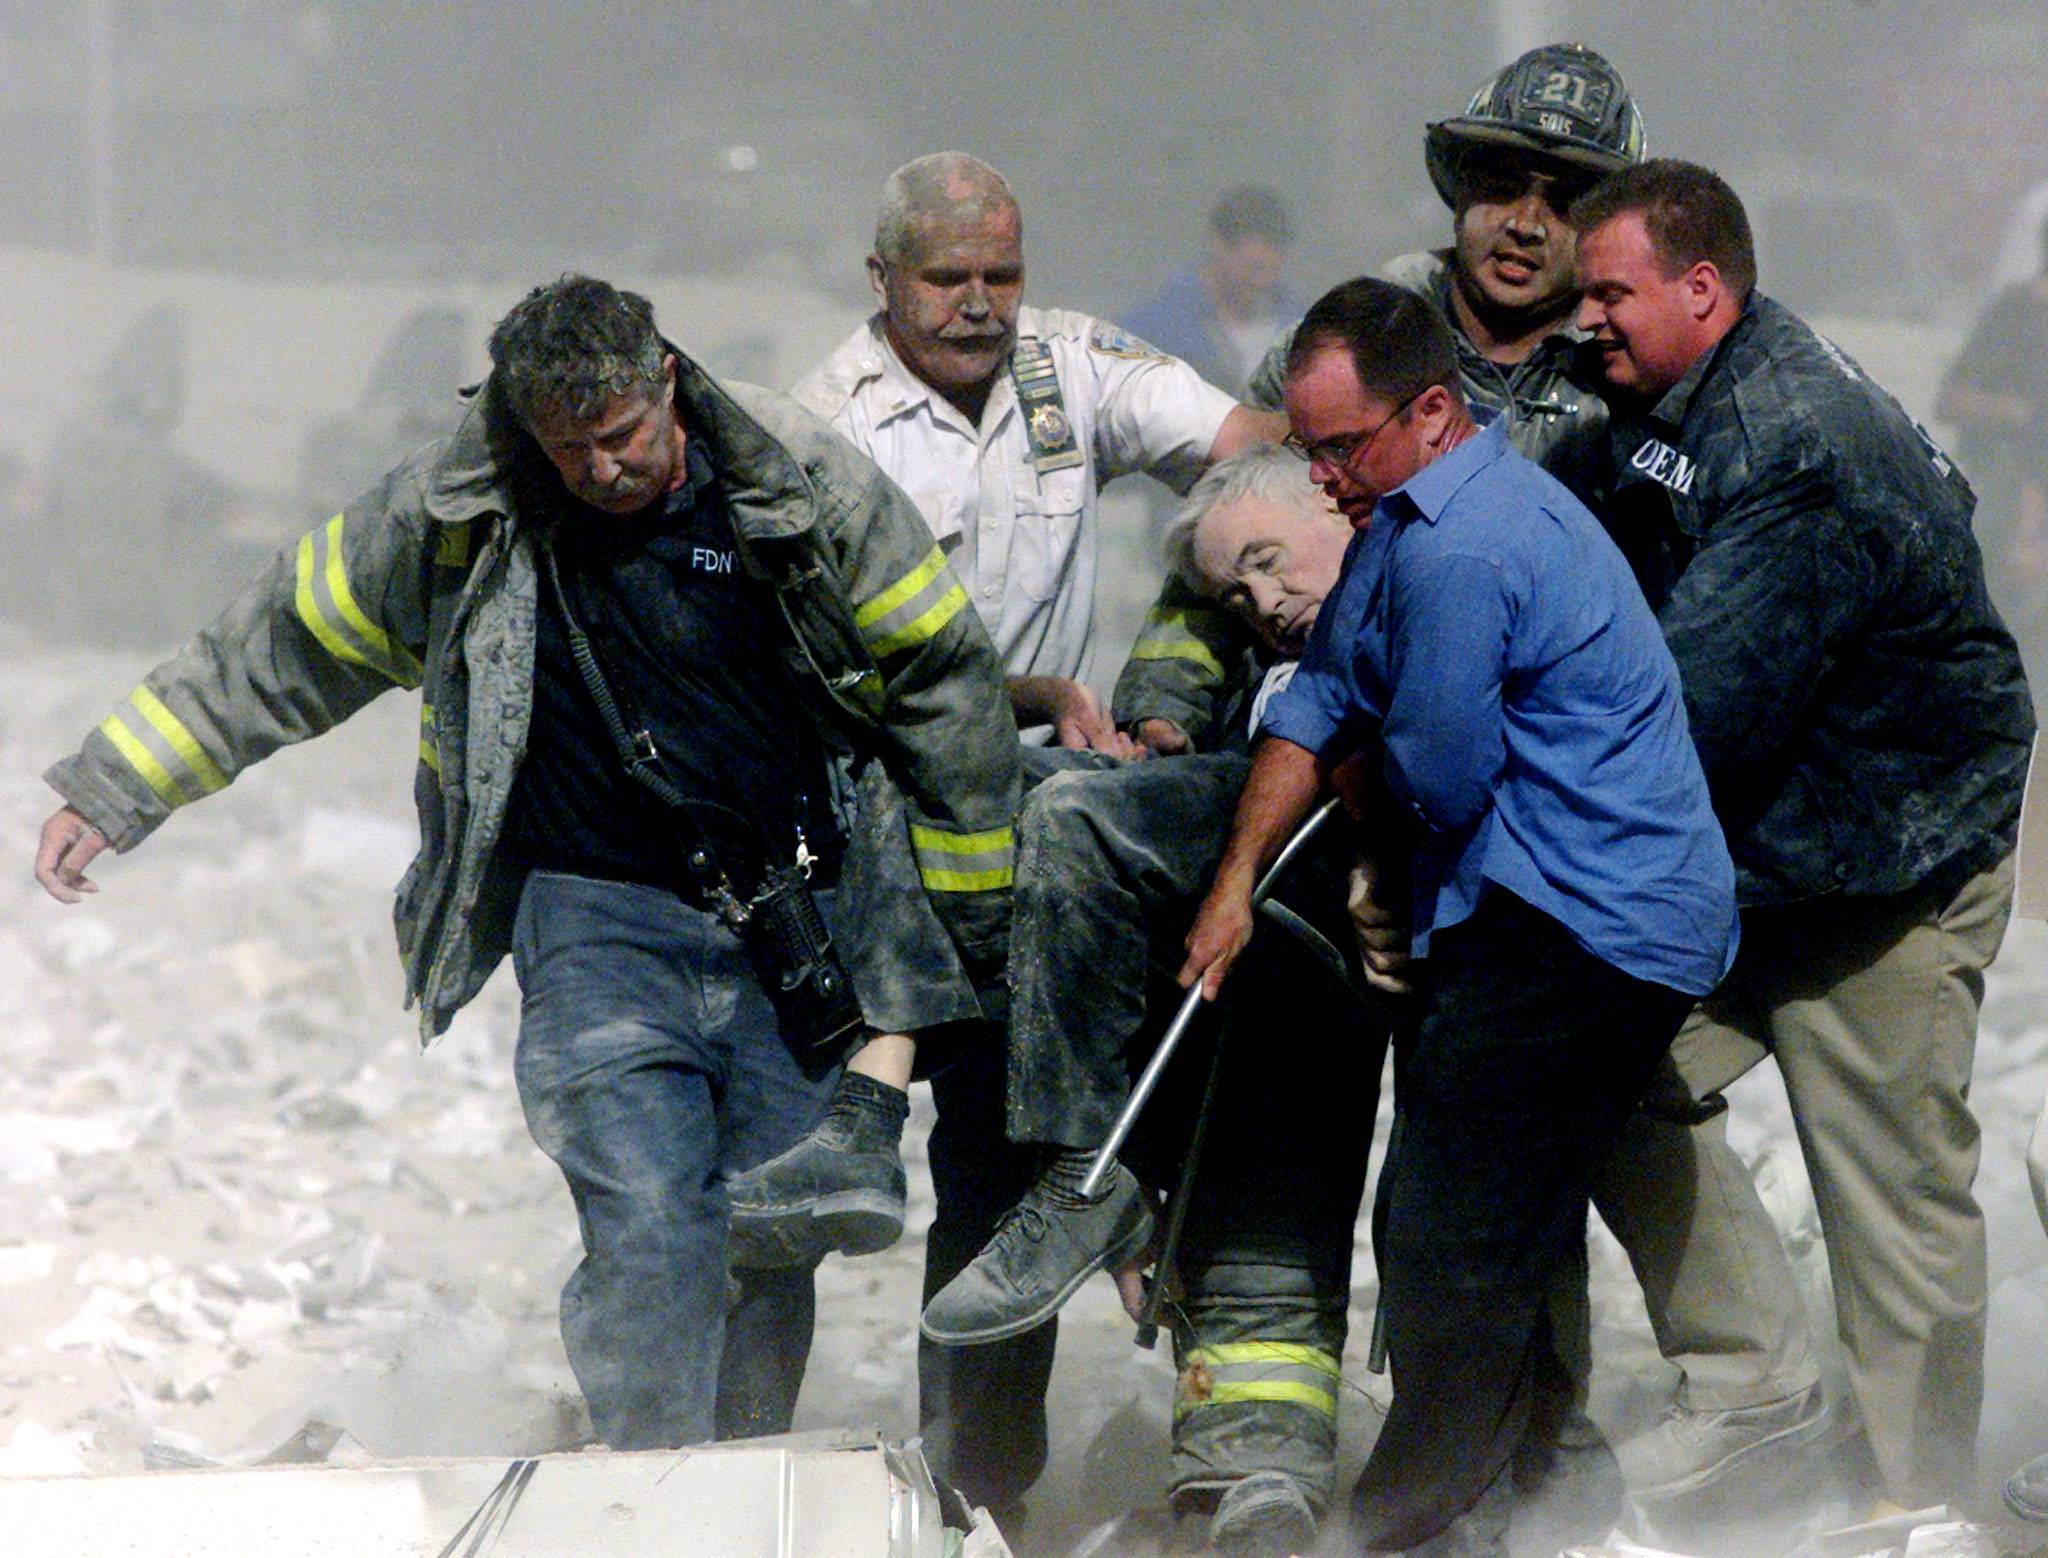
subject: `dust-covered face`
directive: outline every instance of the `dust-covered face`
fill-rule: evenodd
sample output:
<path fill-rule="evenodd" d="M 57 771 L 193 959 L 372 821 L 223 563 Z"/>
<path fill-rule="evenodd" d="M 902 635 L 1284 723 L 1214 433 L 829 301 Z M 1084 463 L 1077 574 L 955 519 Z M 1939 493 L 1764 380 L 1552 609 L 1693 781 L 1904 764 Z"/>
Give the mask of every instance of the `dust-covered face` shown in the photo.
<path fill-rule="evenodd" d="M 920 222 L 912 249 L 894 264 L 871 258 L 871 278 L 884 309 L 887 337 L 899 357 L 918 378 L 944 394 L 974 390 L 989 383 L 1006 362 L 1013 346 L 1024 281 L 1020 215 L 1014 204 L 975 202 L 930 215 Z"/>
<path fill-rule="evenodd" d="M 609 514 L 628 515 L 642 510 L 680 486 L 684 473 L 685 434 L 674 408 L 675 358 L 666 359 L 664 388 L 655 394 L 640 390 L 613 396 L 598 414 L 581 420 L 554 409 L 538 413 L 530 420 L 529 429 L 572 494 L 582 502 Z"/>
<path fill-rule="evenodd" d="M 1191 557 L 1204 589 L 1246 622 L 1269 648 L 1282 655 L 1299 655 L 1324 601 L 1336 586 L 1350 531 L 1326 495 L 1312 494 L 1299 503 L 1278 502 L 1252 493 L 1217 504 L 1203 517 L 1195 533 Z"/>
<path fill-rule="evenodd" d="M 1575 232 L 1565 214 L 1584 181 L 1567 181 L 1512 160 L 1491 163 L 1475 160 L 1463 177 L 1455 226 L 1456 282 L 1468 302 L 1480 313 L 1540 315 L 1566 306 L 1574 291 Z"/>

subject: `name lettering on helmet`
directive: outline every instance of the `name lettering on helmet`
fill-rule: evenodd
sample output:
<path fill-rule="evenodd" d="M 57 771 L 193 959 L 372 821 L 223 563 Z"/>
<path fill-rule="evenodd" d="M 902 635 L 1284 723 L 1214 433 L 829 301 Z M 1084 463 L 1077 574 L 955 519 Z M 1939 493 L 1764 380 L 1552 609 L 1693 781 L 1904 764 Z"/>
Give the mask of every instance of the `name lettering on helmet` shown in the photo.
<path fill-rule="evenodd" d="M 1631 467 L 1675 492 L 1690 494 L 1697 471 L 1696 462 L 1660 440 L 1651 439 L 1642 444 L 1630 459 Z"/>
<path fill-rule="evenodd" d="M 694 570 L 717 574 L 731 574 L 734 570 L 736 553 L 731 550 L 722 550 L 693 545 L 691 552 L 691 566 Z"/>

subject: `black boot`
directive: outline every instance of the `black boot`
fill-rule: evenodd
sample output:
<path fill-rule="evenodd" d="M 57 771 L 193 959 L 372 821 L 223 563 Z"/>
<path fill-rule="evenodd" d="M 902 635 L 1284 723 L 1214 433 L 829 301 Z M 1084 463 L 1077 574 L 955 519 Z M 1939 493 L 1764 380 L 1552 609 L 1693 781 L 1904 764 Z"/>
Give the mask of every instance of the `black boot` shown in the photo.
<path fill-rule="evenodd" d="M 906 1092 L 850 1070 L 842 1075 L 825 1115 L 804 1138 L 779 1155 L 727 1179 L 731 1221 L 729 1264 L 741 1267 L 793 1267 L 813 1264 L 831 1251 L 860 1256 L 886 1249 L 900 1237 L 905 1217 L 906 1182 L 898 1145 L 909 1105 Z"/>

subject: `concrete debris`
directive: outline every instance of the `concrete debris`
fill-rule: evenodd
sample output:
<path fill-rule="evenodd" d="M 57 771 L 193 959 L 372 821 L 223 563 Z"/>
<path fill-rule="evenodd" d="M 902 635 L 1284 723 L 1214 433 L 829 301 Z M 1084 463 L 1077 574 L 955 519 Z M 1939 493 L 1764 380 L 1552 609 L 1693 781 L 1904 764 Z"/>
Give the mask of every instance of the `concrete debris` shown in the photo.
<path fill-rule="evenodd" d="M 315 807 L 305 818 L 300 837 L 299 860 L 300 868 L 381 890 L 397 882 L 418 849 L 418 830 L 412 823 L 360 809 Z"/>
<path fill-rule="evenodd" d="M 1012 1551 L 987 1511 L 974 1511 L 972 1529 L 949 1528 L 928 1470 L 915 1447 L 838 1435 L 744 1442 L 687 1452 L 591 1453 L 530 1459 L 470 1458 L 352 1467 L 337 1464 L 333 1453 L 346 1437 L 330 1424 L 313 1422 L 257 1467 L 195 1467 L 167 1459 L 156 1474 L 87 1481 L 36 1474 L 0 1482 L 0 1521 L 15 1551 L 104 1558 L 144 1551 L 167 1558 L 212 1558 L 257 1551 L 279 1558 L 449 1550 L 470 1536 L 501 1558 L 531 1558 L 571 1552 L 593 1558 L 650 1553 L 815 1553 L 847 1558 L 1012 1558 Z"/>
<path fill-rule="evenodd" d="M 42 1280 L 50 1275 L 57 1251 L 56 1245 L 49 1243 L 0 1246 L 0 1286 Z"/>
<path fill-rule="evenodd" d="M 74 1475 L 87 1469 L 84 1451 L 90 1436 L 89 1431 L 76 1430 L 60 1434 L 51 1432 L 30 1419 L 17 1425 L 4 1446 L 0 1446 L 0 1478 L 62 1476 Z"/>
<path fill-rule="evenodd" d="M 2039 1536 L 1964 1519 L 1945 1506 L 1931 1506 L 1821 1533 L 1811 1545 L 1812 1558 L 2037 1558 L 2048 1546 Z"/>
<path fill-rule="evenodd" d="M 20 1182 L 55 1177 L 66 1158 L 121 1152 L 131 1144 L 133 1133 L 122 1129 L 122 1121 L 104 1118 L 72 1118 L 24 1113 L 0 1114 L 0 1178 Z"/>
<path fill-rule="evenodd" d="M 289 750 L 175 819 L 138 852 L 95 863 L 101 894 L 73 910 L 50 903 L 22 869 L 0 877 L 0 1028 L 9 1036 L 0 1108 L 0 1477 L 138 1473 L 147 1465 L 247 1467 L 293 1442 L 313 1456 L 321 1423 L 343 1431 L 326 1456 L 543 1455 L 589 1437 L 558 1332 L 558 1293 L 580 1257 L 574 1211 L 557 1171 L 529 1139 L 512 1076 L 518 992 L 502 972 L 444 1041 L 422 1056 L 391 943 L 390 893 L 412 845 L 406 780 L 418 751 L 418 700 L 393 693 L 315 747 Z M 2048 1257 L 2020 1160 L 2048 1078 L 2048 927 L 2017 922 L 1993 971 L 1972 1102 L 1984 1124 L 1981 1197 L 1992 1236 L 1991 1364 L 1981 1457 L 1989 1470 L 2037 1455 L 2048 1372 Z M 1021 1539 L 1033 1552 L 1066 1553 L 1093 1539 L 1140 1558 L 1176 1541 L 1163 1507 L 1174 1373 L 1166 1351 L 1139 1353 L 1109 1283 L 1090 1283 L 1065 1310 L 1051 1396 L 1052 1456 Z M 930 1198 L 921 1158 L 932 1107 L 921 1086 L 905 1145 L 912 1173 L 911 1237 L 881 1256 L 820 1267 L 817 1337 L 798 1423 L 875 1422 L 891 1435 L 915 1431 L 916 1306 Z M 22 856 L 53 799 L 36 776 L 134 686 L 134 657 L 50 652 L 0 639 L 0 807 Z M 1596 1368 L 1590 1412 L 1612 1439 L 1657 1421 L 1671 1391 L 1626 1260 L 1603 1232 L 1593 1263 Z M 1818 1335 L 1833 1334 L 1812 1200 L 1774 1069 L 1765 1064 L 1731 1089 L 1730 1139 L 1757 1169 L 1808 1285 Z M 1362 1219 L 1340 1423 L 1340 1491 L 1362 1461 L 1390 1387 L 1363 1368 L 1377 1281 Z M 1633 1529 L 1626 1558 L 1705 1547 L 1686 1532 Z M 1815 1527 L 1808 1511 L 1786 1512 L 1786 1542 L 1745 1549 L 1745 1558 L 1779 1558 Z M 1830 1401 L 1846 1400 L 1833 1354 L 1823 1363 Z"/>

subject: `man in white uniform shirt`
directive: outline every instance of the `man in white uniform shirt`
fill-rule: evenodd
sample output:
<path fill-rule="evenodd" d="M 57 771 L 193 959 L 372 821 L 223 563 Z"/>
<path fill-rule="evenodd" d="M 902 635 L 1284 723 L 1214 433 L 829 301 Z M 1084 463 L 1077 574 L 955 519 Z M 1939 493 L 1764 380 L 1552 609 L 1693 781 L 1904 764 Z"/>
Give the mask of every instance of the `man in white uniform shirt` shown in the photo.
<path fill-rule="evenodd" d="M 964 152 L 940 152 L 906 164 L 888 179 L 868 272 L 882 309 L 795 387 L 795 396 L 866 453 L 914 499 L 992 636 L 1007 669 L 1018 724 L 1028 732 L 1049 726 L 1060 745 L 1128 751 L 1086 680 L 1092 651 L 1101 486 L 1116 476 L 1142 470 L 1183 493 L 1206 465 L 1285 431 L 1275 417 L 1240 405 L 1177 359 L 1161 354 L 1116 326 L 1073 311 L 1022 307 L 1024 273 L 1020 208 L 998 172 Z"/>
<path fill-rule="evenodd" d="M 1110 324 L 1073 311 L 1024 308 L 1021 210 L 999 173 L 966 153 L 940 152 L 910 162 L 888 178 L 868 272 L 881 309 L 794 388 L 795 397 L 868 454 L 919 506 L 936 540 L 931 566 L 949 563 L 998 647 L 1018 725 L 1029 741 L 1136 757 L 1140 749 L 1115 729 L 1104 701 L 1089 687 L 1100 549 L 1099 488 L 1113 477 L 1142 470 L 1184 493 L 1207 465 L 1287 432 L 1284 417 L 1242 406 L 1187 367 Z M 799 1146 L 731 1183 L 736 1264 L 813 1261 L 823 1248 L 858 1253 L 888 1243 L 902 1227 L 903 1173 L 896 1146 L 915 1049 L 909 1035 L 960 1014 L 928 991 L 882 992 L 856 957 L 856 975 L 879 1009 L 902 1012 L 902 1032 L 878 1034 L 850 1060 L 828 1115 Z M 1006 1342 L 970 1351 L 920 1344 L 920 1424 L 934 1469 L 978 1502 L 1009 1506 L 1035 1478 L 1045 1459 L 1044 1390 L 1052 1359 L 1052 1324 Z M 972 1258 L 1034 1174 L 1035 1162 L 1005 1139 L 1002 1034 L 979 1027 L 932 1078 L 939 1119 L 928 1144 L 939 1209 L 927 1238 L 926 1298 Z M 907 946 L 879 899 L 870 904 L 880 935 Z M 983 1001 L 1002 995 L 982 970 Z"/>

